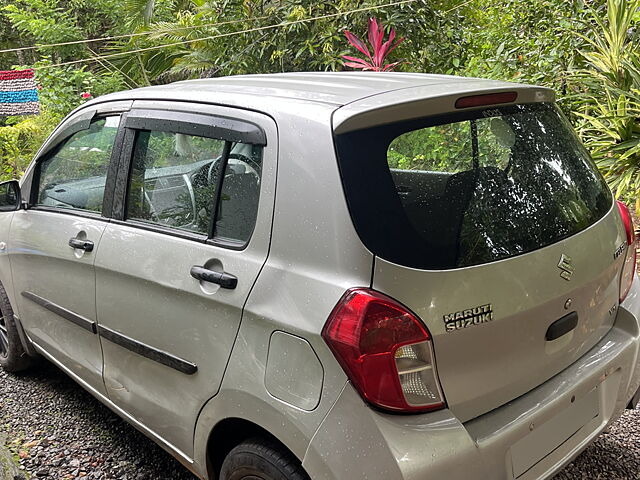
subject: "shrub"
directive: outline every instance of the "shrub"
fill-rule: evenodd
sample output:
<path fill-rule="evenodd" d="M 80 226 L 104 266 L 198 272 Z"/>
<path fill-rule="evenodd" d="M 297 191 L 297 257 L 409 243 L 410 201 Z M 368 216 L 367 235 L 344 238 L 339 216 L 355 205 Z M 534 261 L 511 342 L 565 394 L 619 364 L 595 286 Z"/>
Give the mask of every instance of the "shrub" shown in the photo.
<path fill-rule="evenodd" d="M 595 10 L 591 10 L 591 34 L 584 37 L 591 48 L 582 52 L 588 67 L 574 75 L 584 84 L 584 89 L 577 97 L 575 114 L 581 119 L 578 124 L 578 131 L 617 197 L 635 204 L 636 212 L 640 210 L 640 52 L 633 28 L 640 0 L 608 0 L 606 21 Z"/>

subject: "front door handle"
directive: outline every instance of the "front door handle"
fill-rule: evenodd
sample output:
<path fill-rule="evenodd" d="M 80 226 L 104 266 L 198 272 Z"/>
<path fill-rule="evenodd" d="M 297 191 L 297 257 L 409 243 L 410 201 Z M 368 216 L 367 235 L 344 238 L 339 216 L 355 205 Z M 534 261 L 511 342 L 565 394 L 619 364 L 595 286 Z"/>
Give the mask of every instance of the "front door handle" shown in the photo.
<path fill-rule="evenodd" d="M 202 266 L 192 266 L 190 272 L 191 276 L 195 279 L 217 284 L 222 288 L 229 289 L 235 289 L 238 282 L 237 278 L 233 275 L 223 272 L 219 272 L 208 269 Z"/>
<path fill-rule="evenodd" d="M 87 252 L 91 252 L 92 251 L 94 247 L 94 243 L 91 241 L 87 240 L 83 240 L 76 238 L 71 238 L 68 243 L 71 248 L 83 250 Z"/>

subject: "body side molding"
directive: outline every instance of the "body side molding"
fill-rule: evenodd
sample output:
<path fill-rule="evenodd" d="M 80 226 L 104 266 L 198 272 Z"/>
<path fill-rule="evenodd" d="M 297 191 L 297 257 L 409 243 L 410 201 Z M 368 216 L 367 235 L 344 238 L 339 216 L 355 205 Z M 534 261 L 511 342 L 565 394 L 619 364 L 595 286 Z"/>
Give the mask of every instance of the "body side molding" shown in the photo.
<path fill-rule="evenodd" d="M 109 341 L 140 355 L 179 371 L 188 375 L 191 375 L 197 372 L 197 366 L 193 363 L 163 351 L 147 345 L 106 327 L 102 326 L 98 326 L 98 331 L 99 335 Z"/>
<path fill-rule="evenodd" d="M 94 322 L 31 292 L 27 291 L 23 291 L 21 295 L 48 310 L 92 333 L 97 334 L 106 339 L 133 352 L 162 364 L 186 374 L 191 375 L 197 372 L 197 365 L 181 358 L 150 346 L 103 326 L 99 326 Z"/>
<path fill-rule="evenodd" d="M 48 310 L 92 333 L 97 334 L 97 329 L 96 322 L 92 321 L 50 301 L 31 292 L 27 291 L 22 291 L 22 296 L 30 300 Z"/>

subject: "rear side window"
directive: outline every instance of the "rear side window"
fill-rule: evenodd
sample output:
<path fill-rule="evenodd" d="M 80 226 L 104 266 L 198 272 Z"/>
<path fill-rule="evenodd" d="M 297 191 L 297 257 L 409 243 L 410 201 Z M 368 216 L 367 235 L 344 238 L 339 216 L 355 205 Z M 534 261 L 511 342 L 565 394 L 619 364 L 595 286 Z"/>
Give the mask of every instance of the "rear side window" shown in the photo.
<path fill-rule="evenodd" d="M 415 268 L 432 269 L 447 269 L 483 264 L 525 253 L 549 245 L 583 230 L 604 216 L 613 203 L 610 191 L 567 121 L 553 104 L 531 104 L 471 112 L 435 118 L 427 118 L 348 133 L 337 137 L 336 142 L 345 191 L 354 223 L 365 244 L 375 253 L 390 261 Z"/>
<path fill-rule="evenodd" d="M 218 139 L 178 133 L 142 130 L 137 132 L 133 153 L 132 167 L 127 199 L 126 218 L 213 237 L 237 243 L 245 243 L 252 233 L 256 220 L 261 174 L 261 147 Z M 225 171 L 222 179 L 220 173 L 223 167 Z"/>

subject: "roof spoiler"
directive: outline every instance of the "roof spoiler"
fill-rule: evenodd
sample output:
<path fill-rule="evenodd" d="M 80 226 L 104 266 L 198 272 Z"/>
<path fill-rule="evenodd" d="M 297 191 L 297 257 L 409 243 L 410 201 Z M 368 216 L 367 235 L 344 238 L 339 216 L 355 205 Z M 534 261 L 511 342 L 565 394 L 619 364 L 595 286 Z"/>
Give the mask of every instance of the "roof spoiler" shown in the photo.
<path fill-rule="evenodd" d="M 457 84 L 445 83 L 414 87 L 382 93 L 347 104 L 335 111 L 333 117 L 333 127 L 335 134 L 340 134 L 371 127 L 417 118 L 444 114 L 458 111 L 462 108 L 469 109 L 483 109 L 492 104 L 536 103 L 556 101 L 553 90 L 543 87 L 521 85 L 503 82 L 497 85 L 495 81 L 477 80 Z M 495 102 L 470 102 L 462 99 L 477 98 L 486 95 L 486 99 L 495 98 Z"/>

